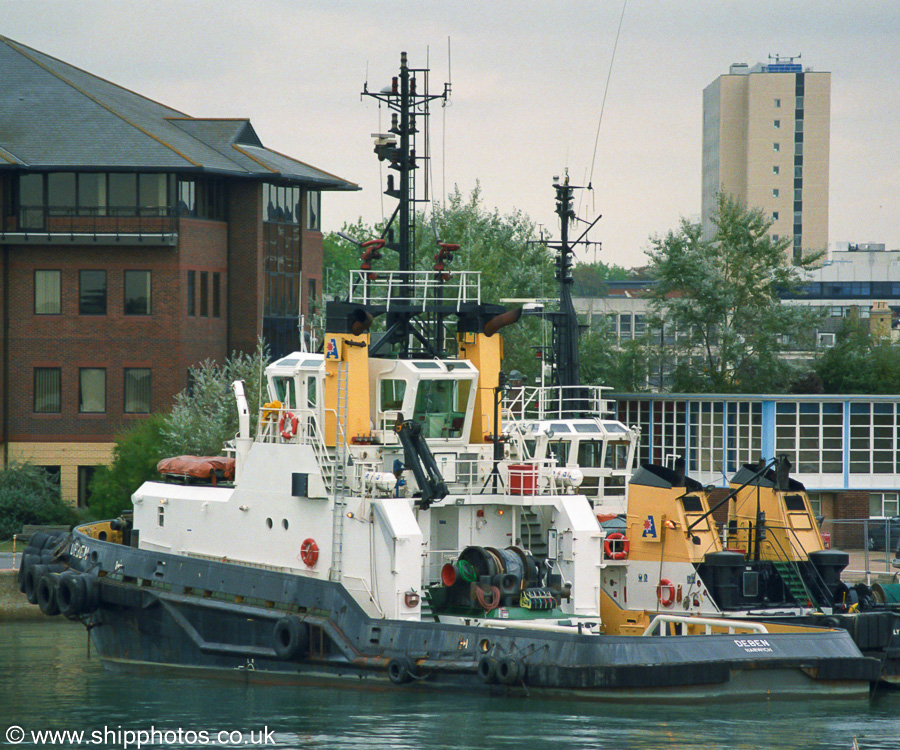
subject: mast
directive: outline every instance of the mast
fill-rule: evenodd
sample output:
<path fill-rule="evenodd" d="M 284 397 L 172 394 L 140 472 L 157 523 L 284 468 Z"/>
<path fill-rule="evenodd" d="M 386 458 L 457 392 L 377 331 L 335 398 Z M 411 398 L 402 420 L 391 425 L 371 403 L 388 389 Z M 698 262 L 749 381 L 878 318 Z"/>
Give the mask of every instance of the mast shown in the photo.
<path fill-rule="evenodd" d="M 574 240 L 569 239 L 570 225 L 575 221 L 584 221 L 577 217 L 572 205 L 574 190 L 579 187 L 570 185 L 567 173 L 564 179 L 554 178 L 554 187 L 556 194 L 556 212 L 560 220 L 560 241 L 547 246 L 556 251 L 556 278 L 559 284 L 559 310 L 542 314 L 552 324 L 552 359 L 551 384 L 560 388 L 560 398 L 565 405 L 563 410 L 569 412 L 569 416 L 576 417 L 590 409 L 586 392 L 582 394 L 576 387 L 581 386 L 578 344 L 580 329 L 572 297 L 574 246 L 592 244 L 586 237 L 588 231 L 600 220 L 600 216 L 590 222 L 582 234 Z"/>

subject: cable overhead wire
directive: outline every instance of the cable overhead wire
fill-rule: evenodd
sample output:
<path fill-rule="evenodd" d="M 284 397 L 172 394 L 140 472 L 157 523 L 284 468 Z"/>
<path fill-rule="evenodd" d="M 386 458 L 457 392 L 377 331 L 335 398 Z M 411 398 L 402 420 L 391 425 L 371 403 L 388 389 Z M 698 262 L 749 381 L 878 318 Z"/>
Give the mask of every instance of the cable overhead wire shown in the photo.
<path fill-rule="evenodd" d="M 623 0 L 623 5 L 610 62 L 608 73 L 601 105 L 601 109 L 596 134 L 587 189 L 592 190 L 592 181 L 599 139 L 600 130 L 612 72 L 617 47 L 622 27 L 627 4 L 627 0 Z"/>

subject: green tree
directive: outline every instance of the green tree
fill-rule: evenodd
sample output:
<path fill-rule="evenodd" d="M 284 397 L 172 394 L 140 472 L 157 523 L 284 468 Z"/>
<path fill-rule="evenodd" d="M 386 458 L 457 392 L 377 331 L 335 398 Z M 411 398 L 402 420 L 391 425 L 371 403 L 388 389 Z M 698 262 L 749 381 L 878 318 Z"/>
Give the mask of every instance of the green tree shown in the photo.
<path fill-rule="evenodd" d="M 577 297 L 591 297 L 606 296 L 608 292 L 607 281 L 627 281 L 630 276 L 629 271 L 621 266 L 614 265 L 608 265 L 602 262 L 577 263 L 572 270 L 573 283 L 572 294 Z"/>
<path fill-rule="evenodd" d="M 144 482 L 158 477 L 156 470 L 157 463 L 170 454 L 163 432 L 166 418 L 164 414 L 153 414 L 148 418 L 140 421 L 132 429 L 118 437 L 113 452 L 113 462 L 108 466 L 101 466 L 97 468 L 91 481 L 89 506 L 93 515 L 99 518 L 117 517 L 122 511 L 131 507 L 131 496 Z"/>
<path fill-rule="evenodd" d="M 61 500 L 59 484 L 45 469 L 25 463 L 10 463 L 6 468 L 0 471 L 0 540 L 10 539 L 14 535 L 22 532 L 23 525 L 39 525 L 43 524 L 64 525 L 73 525 L 76 521 L 76 515 L 73 509 Z"/>
<path fill-rule="evenodd" d="M 261 340 L 252 354 L 235 353 L 221 365 L 207 360 L 190 369 L 192 387 L 178 394 L 169 414 L 155 414 L 140 422 L 131 430 L 118 437 L 111 465 L 98 467 L 90 485 L 91 496 L 89 504 L 94 516 L 104 518 L 114 517 L 131 507 L 131 496 L 146 481 L 158 478 L 157 463 L 165 457 L 180 455 L 220 455 L 225 444 L 234 437 L 238 429 L 238 416 L 231 384 L 236 380 L 243 380 L 249 408 L 251 432 L 255 431 L 256 423 L 255 417 L 266 394 L 264 371 L 268 361 L 268 352 Z"/>
<path fill-rule="evenodd" d="M 887 337 L 871 335 L 867 322 L 854 315 L 845 319 L 837 336 L 835 345 L 823 353 L 816 361 L 813 372 L 821 379 L 823 392 L 838 394 L 900 394 L 900 346 L 892 343 Z"/>
<path fill-rule="evenodd" d="M 176 396 L 174 406 L 165 420 L 162 432 L 166 445 L 173 455 L 219 455 L 225 443 L 233 439 L 238 429 L 238 417 L 232 385 L 237 380 L 243 381 L 250 415 L 251 433 L 255 433 L 256 423 L 255 418 L 266 392 L 265 371 L 269 358 L 267 346 L 260 340 L 253 354 L 235 353 L 221 365 L 209 359 L 190 369 L 191 387 Z"/>
<path fill-rule="evenodd" d="M 674 342 L 664 352 L 675 364 L 675 389 L 704 392 L 781 392 L 795 379 L 802 364 L 784 356 L 786 351 L 808 345 L 819 315 L 805 306 L 781 305 L 778 291 L 796 289 L 801 281 L 800 272 L 815 263 L 822 254 L 809 256 L 792 266 L 787 257 L 790 239 L 775 241 L 769 232 L 772 224 L 759 209 L 749 209 L 731 197 L 720 195 L 715 235 L 711 241 L 703 240 L 700 226 L 682 219 L 680 228 L 652 241 L 651 270 L 657 281 L 651 292 L 655 315 L 654 326 L 674 326 Z"/>

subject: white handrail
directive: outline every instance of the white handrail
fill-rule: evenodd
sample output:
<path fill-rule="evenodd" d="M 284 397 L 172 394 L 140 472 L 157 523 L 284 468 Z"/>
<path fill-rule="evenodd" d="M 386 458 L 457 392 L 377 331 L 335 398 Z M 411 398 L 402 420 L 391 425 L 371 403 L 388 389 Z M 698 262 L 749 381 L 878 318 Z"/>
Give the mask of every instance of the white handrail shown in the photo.
<path fill-rule="evenodd" d="M 655 616 L 642 635 L 647 636 L 653 635 L 658 625 L 662 623 L 668 623 L 679 624 L 683 626 L 692 624 L 705 626 L 705 635 L 712 635 L 712 627 L 728 627 L 728 634 L 734 634 L 737 629 L 751 632 L 768 633 L 766 626 L 759 622 L 695 617 L 688 615 L 661 614 Z M 661 630 L 659 635 L 664 636 L 668 635 L 667 628 Z M 683 634 L 684 628 L 681 628 Z"/>

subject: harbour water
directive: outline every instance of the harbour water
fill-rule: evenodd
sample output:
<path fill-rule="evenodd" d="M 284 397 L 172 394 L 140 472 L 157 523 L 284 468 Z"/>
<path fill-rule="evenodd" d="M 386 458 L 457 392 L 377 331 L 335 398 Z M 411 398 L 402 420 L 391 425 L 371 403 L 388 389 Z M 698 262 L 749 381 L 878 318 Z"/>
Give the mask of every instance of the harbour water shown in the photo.
<path fill-rule="evenodd" d="M 738 705 L 630 706 L 578 703 L 534 697 L 514 699 L 410 692 L 274 686 L 233 681 L 176 679 L 160 674 L 147 677 L 106 671 L 94 653 L 89 657 L 85 629 L 57 618 L 53 621 L 0 622 L 0 741 L 3 746 L 137 748 L 254 747 L 336 750 L 366 748 L 400 750 L 485 750 L 650 749 L 667 748 L 707 750 L 850 749 L 855 737 L 861 750 L 900 748 L 900 691 L 879 690 L 872 702 L 813 702 Z M 60 743 L 31 734 L 47 730 L 85 732 L 82 739 L 71 735 Z"/>

